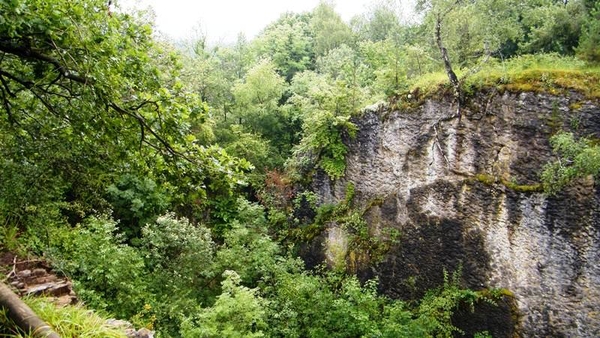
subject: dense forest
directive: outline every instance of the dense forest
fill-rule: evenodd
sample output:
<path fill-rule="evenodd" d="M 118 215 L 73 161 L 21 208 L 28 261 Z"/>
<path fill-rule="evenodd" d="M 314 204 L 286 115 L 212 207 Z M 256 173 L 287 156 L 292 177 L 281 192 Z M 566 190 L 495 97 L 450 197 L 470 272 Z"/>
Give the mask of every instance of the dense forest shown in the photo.
<path fill-rule="evenodd" d="M 125 12 L 115 0 L 0 0 L 0 249 L 21 255 L 41 257 L 74 281 L 76 294 L 88 308 L 157 331 L 157 337 L 449 337 L 461 332 L 452 322 L 453 311 L 481 302 L 495 303 L 507 290 L 467 290 L 459 284 L 460 271 L 445 271 L 445 283 L 416 300 L 394 300 L 379 294 L 377 280 L 358 280 L 344 256 L 334 264 L 305 267 L 299 249 L 331 222 L 341 223 L 354 234 L 352 245 L 382 256 L 390 243 L 372 240 L 352 202 L 352 186 L 348 184 L 345 202 L 325 205 L 310 188 L 314 174 L 324 173 L 333 181 L 345 175 L 347 141 L 357 132 L 353 119 L 367 106 L 383 100 L 401 109 L 428 95 L 452 95 L 458 117 L 471 92 L 483 87 L 504 86 L 513 90 L 549 90 L 547 78 L 531 70 L 542 69 L 556 81 L 599 98 L 600 60 L 600 1 L 590 0 L 557 1 L 553 0 L 419 0 L 411 18 L 404 17 L 400 1 L 380 1 L 346 23 L 336 12 L 334 3 L 322 2 L 309 13 L 285 13 L 250 40 L 241 33 L 233 45 L 211 45 L 201 32 L 186 42 L 167 41 L 154 32 L 152 15 L 144 11 Z M 567 160 L 549 163 L 541 178 L 548 195 L 557 192 L 574 178 L 600 171 L 600 151 L 596 143 L 559 132 L 553 139 L 557 152 Z M 390 241 L 403 234 L 389 234 Z"/>

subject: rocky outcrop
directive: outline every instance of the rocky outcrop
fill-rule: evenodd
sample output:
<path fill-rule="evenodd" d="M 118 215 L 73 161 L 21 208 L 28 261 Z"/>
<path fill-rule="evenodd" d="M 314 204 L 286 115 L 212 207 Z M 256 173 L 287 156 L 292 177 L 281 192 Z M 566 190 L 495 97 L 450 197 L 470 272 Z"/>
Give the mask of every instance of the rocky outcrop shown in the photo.
<path fill-rule="evenodd" d="M 423 290 L 441 285 L 443 270 L 454 271 L 461 267 L 464 281 L 469 288 L 505 288 L 514 293 L 514 310 L 510 318 L 517 321 L 515 329 L 492 328 L 493 336 L 560 337 L 600 337 L 600 264 L 600 194 L 592 179 L 584 180 L 555 197 L 548 197 L 538 191 L 539 175 L 544 164 L 554 159 L 548 139 L 558 130 L 570 130 L 579 135 L 600 137 L 600 105 L 576 93 L 562 96 L 534 93 L 501 93 L 490 91 L 477 93 L 464 109 L 460 119 L 451 115 L 456 111 L 449 99 L 429 99 L 415 108 L 391 109 L 384 104 L 369 108 L 356 121 L 359 131 L 356 138 L 348 141 L 349 151 L 345 178 L 336 182 L 323 178 L 315 179 L 315 186 L 324 202 L 342 201 L 347 181 L 354 182 L 356 193 L 355 204 L 367 209 L 366 215 L 372 236 L 381 236 L 386 228 L 399 229 L 400 238 L 379 263 L 364 269 L 363 274 L 379 278 L 382 293 L 396 298 L 411 299 L 422 295 Z M 331 236 L 344 236 L 341 231 L 330 231 L 326 243 L 344 242 Z"/>
<path fill-rule="evenodd" d="M 45 260 L 39 259 L 20 259 L 10 253 L 2 253 L 0 256 L 0 268 L 8 270 L 6 280 L 12 287 L 14 287 L 20 296 L 42 296 L 46 297 L 59 306 L 71 305 L 77 303 L 77 298 L 73 290 L 71 281 L 65 276 L 53 271 Z"/>

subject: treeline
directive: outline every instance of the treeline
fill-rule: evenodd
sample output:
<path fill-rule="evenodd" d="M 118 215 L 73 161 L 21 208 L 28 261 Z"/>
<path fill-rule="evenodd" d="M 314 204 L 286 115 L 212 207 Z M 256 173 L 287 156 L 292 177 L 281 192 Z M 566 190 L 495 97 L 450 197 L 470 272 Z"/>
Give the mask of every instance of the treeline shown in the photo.
<path fill-rule="evenodd" d="M 336 217 L 357 232 L 357 240 L 369 241 L 358 213 L 351 210 L 351 200 L 340 206 L 318 206 L 316 195 L 298 190 L 316 170 L 324 170 L 333 180 L 344 175 L 346 147 L 343 140 L 356 132 L 350 117 L 367 104 L 398 95 L 428 74 L 445 70 L 439 40 L 448 54 L 448 62 L 459 75 L 484 62 L 497 62 L 527 53 L 552 52 L 598 62 L 599 2 L 512 1 L 419 2 L 415 19 L 401 17 L 397 2 L 376 3 L 367 13 L 345 23 L 329 3 L 320 3 L 312 12 L 285 14 L 250 42 L 242 36 L 231 46 L 208 46 L 201 36 L 186 45 L 183 51 L 153 37 L 151 24 L 144 13 L 125 13 L 101 0 L 54 1 L 42 0 L 0 1 L 0 239 L 3 249 L 42 255 L 75 280 L 78 295 L 91 307 L 156 328 L 162 336 L 208 337 L 225 336 L 345 337 L 360 336 L 450 336 L 457 330 L 451 323 L 452 310 L 494 297 L 460 288 L 456 277 L 422 299 L 408 304 L 378 295 L 374 281 L 363 285 L 345 271 L 344 256 L 334 270 L 306 271 L 296 255 L 296 241 L 312 238 Z"/>
<path fill-rule="evenodd" d="M 366 105 L 388 98 L 410 89 L 414 83 L 428 74 L 445 70 L 440 46 L 446 50 L 453 72 L 460 74 L 475 71 L 484 64 L 503 61 L 521 55 L 547 53 L 577 57 L 592 62 L 600 61 L 598 46 L 600 6 L 597 1 L 504 1 L 419 1 L 414 9 L 402 8 L 408 5 L 399 1 L 381 1 L 373 4 L 366 13 L 344 23 L 331 3 L 323 2 L 310 12 L 285 14 L 269 25 L 253 41 L 247 41 L 242 34 L 232 46 L 208 47 L 202 34 L 188 44 L 183 77 L 210 107 L 211 116 L 217 124 L 216 142 L 233 154 L 249 159 L 259 171 L 281 167 L 285 163 L 293 167 L 304 160 L 315 161 L 333 178 L 343 175 L 345 148 L 339 138 L 340 133 L 353 131 L 346 119 Z M 436 28 L 440 30 L 438 46 Z"/>

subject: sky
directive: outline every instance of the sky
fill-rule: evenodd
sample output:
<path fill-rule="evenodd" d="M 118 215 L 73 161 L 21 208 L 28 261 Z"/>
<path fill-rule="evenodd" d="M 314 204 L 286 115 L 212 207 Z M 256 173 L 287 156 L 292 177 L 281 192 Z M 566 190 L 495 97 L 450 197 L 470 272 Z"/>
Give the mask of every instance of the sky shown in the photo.
<path fill-rule="evenodd" d="M 194 37 L 194 31 L 200 29 L 207 36 L 209 43 L 230 43 L 235 41 L 239 32 L 243 32 L 247 38 L 251 38 L 258 34 L 266 25 L 274 21 L 283 13 L 289 11 L 298 13 L 311 10 L 318 4 L 320 0 L 119 0 L 120 7 L 127 8 L 132 6 L 142 9 L 152 7 L 156 16 L 157 29 L 170 38 L 179 40 Z M 345 21 L 349 21 L 353 16 L 366 12 L 367 6 L 375 0 L 336 0 L 335 5 L 336 10 Z"/>

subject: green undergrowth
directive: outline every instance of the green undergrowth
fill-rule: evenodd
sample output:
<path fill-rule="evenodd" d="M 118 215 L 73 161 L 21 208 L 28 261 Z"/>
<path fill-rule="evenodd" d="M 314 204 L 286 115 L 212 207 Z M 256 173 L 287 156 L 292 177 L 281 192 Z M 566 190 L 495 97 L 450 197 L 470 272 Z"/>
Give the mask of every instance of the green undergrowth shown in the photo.
<path fill-rule="evenodd" d="M 291 237 L 298 241 L 309 242 L 321 234 L 327 229 L 327 225 L 333 223 L 345 231 L 348 236 L 348 252 L 339 258 L 344 261 L 336 262 L 336 266 L 342 266 L 351 272 L 356 272 L 359 268 L 371 262 L 378 262 L 382 260 L 393 244 L 397 241 L 399 234 L 396 229 L 384 229 L 381 235 L 373 235 L 364 216 L 370 208 L 383 204 L 383 198 L 376 198 L 368 202 L 365 207 L 358 208 L 354 205 L 355 189 L 353 182 L 348 182 L 344 199 L 337 204 L 324 204 L 316 209 L 316 214 L 313 224 L 291 230 Z"/>
<path fill-rule="evenodd" d="M 558 95 L 571 90 L 579 92 L 589 99 L 600 99 L 600 66 L 594 66 L 573 57 L 563 57 L 556 54 L 540 54 L 536 55 L 524 55 L 504 61 L 493 59 L 488 60 L 479 71 L 469 75 L 465 80 L 462 88 L 465 94 L 471 94 L 481 89 L 488 88 L 495 88 L 501 91 L 546 93 Z M 410 85 L 410 93 L 418 92 L 421 97 L 432 97 L 440 94 L 440 89 L 449 88 L 447 73 L 439 71 L 421 76 Z M 469 68 L 456 71 L 459 78 L 470 72 Z"/>
<path fill-rule="evenodd" d="M 465 308 L 474 314 L 476 304 L 484 302 L 496 307 L 499 301 L 504 297 L 512 297 L 512 293 L 505 289 L 484 289 L 477 291 L 460 288 L 460 280 L 462 272 L 461 266 L 458 270 L 451 274 L 444 270 L 443 275 L 444 281 L 442 287 L 428 291 L 421 301 L 418 311 L 419 315 L 426 319 L 425 325 L 431 325 L 439 330 L 434 337 L 447 337 L 464 336 L 465 332 L 452 324 L 448 325 L 442 323 L 452 323 L 453 312 L 459 308 Z M 475 335 L 481 337 L 486 337 L 490 334 L 484 331 Z"/>
<path fill-rule="evenodd" d="M 59 307 L 47 299 L 41 298 L 25 298 L 24 301 L 38 316 L 48 324 L 62 337 L 99 338 L 126 338 L 125 332 L 107 324 L 107 319 L 96 313 L 81 306 L 69 306 Z M 0 326 L 5 330 L 0 332 L 0 337 L 14 337 L 25 338 L 34 337 L 31 333 L 19 332 L 14 324 L 7 316 L 6 310 L 0 309 Z"/>
<path fill-rule="evenodd" d="M 582 179 L 589 177 L 594 178 L 598 178 L 600 171 L 600 147 L 597 139 L 591 138 L 577 138 L 571 133 L 562 132 L 551 137 L 550 142 L 557 159 L 546 164 L 540 176 L 543 183 L 544 191 L 549 195 L 555 195 L 567 187 Z"/>

